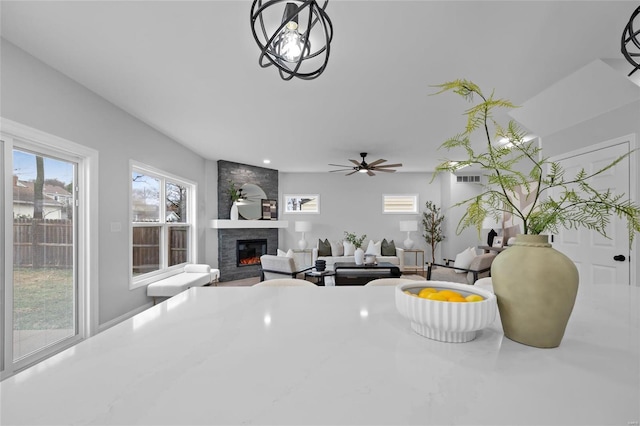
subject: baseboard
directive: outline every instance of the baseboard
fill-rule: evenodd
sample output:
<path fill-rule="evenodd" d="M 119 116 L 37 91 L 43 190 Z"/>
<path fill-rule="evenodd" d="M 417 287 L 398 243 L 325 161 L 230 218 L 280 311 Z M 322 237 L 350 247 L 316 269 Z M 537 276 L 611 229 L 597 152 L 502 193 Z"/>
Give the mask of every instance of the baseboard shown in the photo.
<path fill-rule="evenodd" d="M 126 320 L 154 306 L 152 301 L 138 308 L 128 312 L 124 314 L 102 324 L 98 326 L 98 334 L 116 325 L 121 322 Z"/>

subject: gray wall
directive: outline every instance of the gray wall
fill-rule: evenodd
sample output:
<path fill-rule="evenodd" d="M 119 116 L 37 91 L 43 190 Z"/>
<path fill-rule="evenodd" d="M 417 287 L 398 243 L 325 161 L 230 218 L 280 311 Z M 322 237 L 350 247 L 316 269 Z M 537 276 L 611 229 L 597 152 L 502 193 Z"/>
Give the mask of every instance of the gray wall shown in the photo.
<path fill-rule="evenodd" d="M 361 174 L 348 176 L 338 173 L 284 173 L 280 172 L 279 218 L 289 221 L 289 228 L 281 230 L 280 249 L 298 248 L 297 243 L 301 235 L 295 232 L 294 224 L 296 220 L 303 220 L 312 222 L 312 230 L 305 235 L 309 247 L 315 247 L 318 239 L 342 240 L 345 231 L 367 234 L 367 240 L 393 239 L 399 247 L 403 247 L 402 243 L 406 238 L 406 232 L 399 231 L 399 220 L 419 220 L 419 230 L 412 233 L 412 239 L 415 243 L 415 247 L 424 249 L 427 261 L 430 257 L 430 249 L 422 236 L 423 232 L 421 220 L 425 202 L 430 200 L 443 207 L 441 201 L 441 185 L 438 179 L 430 184 L 431 173 L 411 173 L 379 174 L 373 177 Z M 383 194 L 419 194 L 420 214 L 382 214 L 382 198 Z M 320 214 L 283 214 L 282 201 L 284 194 L 320 194 Z"/>
<path fill-rule="evenodd" d="M 99 325 L 135 310 L 150 302 L 145 287 L 129 290 L 129 240 L 128 233 L 129 207 L 128 190 L 130 183 L 129 160 L 133 159 L 157 168 L 197 182 L 199 203 L 197 214 L 199 226 L 198 261 L 204 261 L 206 187 L 205 174 L 205 160 L 191 151 L 150 127 L 3 39 L 1 43 L 1 115 L 6 118 L 99 151 Z M 116 222 L 122 225 L 122 232 L 110 232 L 110 224 Z"/>

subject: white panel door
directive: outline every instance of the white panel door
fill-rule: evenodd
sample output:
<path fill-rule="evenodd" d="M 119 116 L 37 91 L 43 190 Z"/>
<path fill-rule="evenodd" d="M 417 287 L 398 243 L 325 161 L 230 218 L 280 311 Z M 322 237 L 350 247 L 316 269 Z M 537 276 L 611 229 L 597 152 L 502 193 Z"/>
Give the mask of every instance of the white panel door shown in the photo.
<path fill-rule="evenodd" d="M 553 246 L 573 260 L 579 271 L 581 284 L 615 284 L 630 285 L 630 253 L 626 220 L 621 220 L 614 216 L 606 229 L 607 238 L 596 232 L 583 228 L 576 230 L 562 230 L 558 235 L 554 235 L 554 241 Z M 578 154 L 569 153 L 564 156 L 560 156 L 552 159 L 561 163 L 565 170 L 566 179 L 573 177 L 583 167 L 588 174 L 596 172 L 630 150 L 630 141 L 619 140 L 611 145 L 604 147 L 599 146 L 591 150 L 586 150 Z M 630 158 L 628 157 L 614 167 L 591 179 L 590 184 L 596 189 L 602 191 L 610 189 L 617 194 L 623 193 L 629 196 L 630 192 Z"/>

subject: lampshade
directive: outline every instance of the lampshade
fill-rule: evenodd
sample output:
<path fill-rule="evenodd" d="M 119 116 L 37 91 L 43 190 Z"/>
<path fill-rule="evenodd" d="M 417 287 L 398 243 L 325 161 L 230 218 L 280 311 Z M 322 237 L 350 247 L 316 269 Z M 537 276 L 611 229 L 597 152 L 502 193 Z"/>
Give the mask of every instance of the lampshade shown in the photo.
<path fill-rule="evenodd" d="M 254 0 L 251 9 L 250 19 L 253 36 L 261 51 L 259 59 L 259 65 L 264 68 L 274 65 L 279 71 L 280 77 L 284 80 L 290 80 L 294 77 L 307 80 L 316 79 L 325 69 L 328 62 L 333 32 L 332 23 L 325 11 L 328 4 L 328 0 L 320 7 L 316 0 L 289 0 L 283 8 L 283 0 Z"/>
<path fill-rule="evenodd" d="M 632 14 L 628 23 L 624 29 L 621 40 L 621 51 L 623 55 L 634 68 L 628 75 L 629 76 L 640 69 L 640 5 Z M 639 22 L 635 22 L 636 26 L 634 30 L 634 21 L 637 17 Z"/>
<path fill-rule="evenodd" d="M 308 232 L 310 231 L 312 227 L 311 222 L 305 221 L 296 221 L 295 224 L 295 232 Z"/>
<path fill-rule="evenodd" d="M 417 231 L 418 229 L 418 222 L 416 221 L 400 221 L 400 231 L 406 232 L 410 232 Z"/>

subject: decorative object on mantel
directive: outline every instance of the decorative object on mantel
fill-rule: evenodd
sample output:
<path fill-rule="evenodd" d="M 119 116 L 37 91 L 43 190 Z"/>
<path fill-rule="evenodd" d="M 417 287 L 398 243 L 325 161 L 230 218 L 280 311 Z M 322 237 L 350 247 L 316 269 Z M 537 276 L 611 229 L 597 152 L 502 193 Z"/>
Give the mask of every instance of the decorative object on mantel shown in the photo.
<path fill-rule="evenodd" d="M 277 200 L 263 199 L 261 200 L 262 210 L 262 220 L 277 220 Z"/>
<path fill-rule="evenodd" d="M 232 204 L 230 211 L 230 220 L 239 220 L 238 208 L 237 202 L 244 199 L 243 195 L 242 188 L 236 188 L 234 181 L 229 180 L 229 191 L 230 197 Z"/>
<path fill-rule="evenodd" d="M 445 239 L 445 237 L 442 231 L 442 223 L 444 220 L 444 215 L 442 215 L 440 208 L 436 206 L 432 201 L 427 201 L 425 205 L 425 210 L 423 213 L 422 223 L 424 228 L 424 232 L 423 236 L 427 244 L 431 247 L 432 263 L 436 263 L 435 256 L 437 245 Z"/>
<path fill-rule="evenodd" d="M 640 16 L 640 5 L 632 14 L 627 25 L 625 26 L 621 40 L 621 51 L 623 55 L 634 68 L 628 75 L 629 77 L 634 73 L 640 69 L 640 18 L 638 23 L 638 25 L 634 31 L 634 20 Z M 629 50 L 631 49 L 635 47 L 635 51 Z"/>
<path fill-rule="evenodd" d="M 455 80 L 436 86 L 441 89 L 436 94 L 451 91 L 470 101 L 478 97 L 478 103 L 466 111 L 467 119 L 466 130 L 440 145 L 448 150 L 458 148 L 466 153 L 467 159 L 459 163 L 479 167 L 487 177 L 487 184 L 483 184 L 483 192 L 454 206 L 466 206 L 466 211 L 458 224 L 458 232 L 470 226 L 476 227 L 479 234 L 486 216 L 493 216 L 497 221 L 500 215 L 508 214 L 520 219 L 525 235 L 517 235 L 513 246 L 496 257 L 492 264 L 491 275 L 505 336 L 515 341 L 535 347 L 546 348 L 556 347 L 560 344 L 574 304 L 578 286 L 578 272 L 574 263 L 563 254 L 553 249 L 547 241 L 548 235 L 538 235 L 545 231 L 556 233 L 562 227 L 571 229 L 585 227 L 606 236 L 606 228 L 613 214 L 627 221 L 630 246 L 636 233 L 640 231 L 640 207 L 622 194 L 616 194 L 609 190 L 598 190 L 591 186 L 590 179 L 611 169 L 631 153 L 625 154 L 599 170 L 588 174 L 583 168 L 573 177 L 566 177 L 562 166 L 543 157 L 540 148 L 533 144 L 534 140 L 525 141 L 525 134 L 512 119 L 506 128 L 494 121 L 494 110 L 498 108 L 510 109 L 516 107 L 509 101 L 484 95 L 478 86 L 468 80 Z M 487 137 L 486 152 L 476 153 L 470 137 L 477 129 Z M 452 166 L 449 159 L 437 166 L 432 181 L 441 172 L 455 172 L 459 165 Z M 492 141 L 490 124 L 494 127 L 495 139 L 508 141 L 502 144 Z M 526 168 L 523 162 L 531 163 L 529 173 L 523 172 Z"/>
<path fill-rule="evenodd" d="M 261 51 L 258 64 L 264 69 L 272 65 L 278 69 L 281 78 L 286 81 L 290 80 L 295 77 L 305 80 L 311 80 L 317 78 L 326 68 L 330 53 L 330 44 L 332 40 L 333 30 L 331 21 L 325 11 L 328 4 L 328 0 L 320 7 L 316 0 L 291 0 L 286 3 L 284 10 L 280 6 L 284 0 L 254 0 L 251 8 L 250 19 L 252 34 Z"/>
<path fill-rule="evenodd" d="M 305 239 L 305 232 L 310 232 L 312 227 L 311 222 L 305 221 L 295 221 L 294 227 L 296 232 L 301 232 L 302 234 L 301 238 L 298 242 L 298 246 L 300 250 L 302 250 L 306 249 L 307 245 L 307 241 Z"/>
<path fill-rule="evenodd" d="M 345 231 L 345 240 L 350 243 L 355 247 L 354 260 L 357 265 L 361 265 L 364 264 L 364 251 L 361 247 L 366 237 L 366 233 L 359 237 L 354 233 L 352 233 Z"/>
<path fill-rule="evenodd" d="M 405 249 L 412 249 L 414 245 L 414 241 L 410 237 L 410 232 L 417 231 L 418 227 L 418 222 L 414 220 L 409 221 L 400 221 L 400 231 L 407 232 L 407 237 L 403 244 Z"/>

